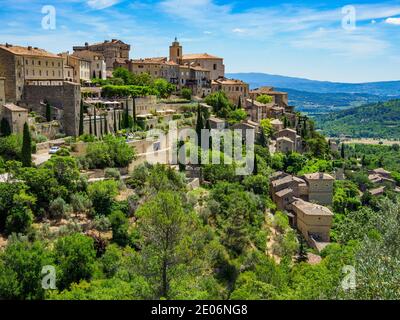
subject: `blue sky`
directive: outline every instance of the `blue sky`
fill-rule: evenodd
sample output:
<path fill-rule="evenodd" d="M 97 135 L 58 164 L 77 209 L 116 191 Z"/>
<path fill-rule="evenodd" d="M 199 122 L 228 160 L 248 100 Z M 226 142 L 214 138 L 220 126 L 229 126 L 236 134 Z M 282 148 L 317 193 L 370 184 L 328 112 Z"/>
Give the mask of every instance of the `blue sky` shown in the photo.
<path fill-rule="evenodd" d="M 238 0 L 234 1 L 218 0 L 140 0 L 18 0 L 8 1 L 0 0 L 0 43 L 8 43 L 37 46 L 56 53 L 72 49 L 73 45 L 102 41 L 106 39 L 118 38 L 132 45 L 131 57 L 166 56 L 171 42 L 176 35 L 187 53 L 208 53 L 224 57 L 227 72 L 262 72 L 321 80 L 348 82 L 364 82 L 390 80 L 400 80 L 400 1 L 358 1 L 312 1 Z M 42 8 L 46 5 L 53 5 L 56 10 L 56 30 L 46 30 L 42 28 Z M 356 29 L 349 30 L 342 28 L 342 7 L 352 5 L 356 11 Z"/>

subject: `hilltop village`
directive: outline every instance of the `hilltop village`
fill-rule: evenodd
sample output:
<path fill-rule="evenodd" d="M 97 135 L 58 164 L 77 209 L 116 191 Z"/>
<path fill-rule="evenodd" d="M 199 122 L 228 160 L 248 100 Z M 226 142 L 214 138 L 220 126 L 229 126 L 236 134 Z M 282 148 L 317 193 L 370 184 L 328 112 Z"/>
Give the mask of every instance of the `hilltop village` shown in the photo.
<path fill-rule="evenodd" d="M 326 138 L 318 132 L 312 119 L 298 112 L 289 103 L 288 94 L 267 86 L 255 88 L 240 80 L 226 78 L 224 59 L 208 53 L 187 54 L 177 38 L 169 45 L 169 56 L 131 59 L 132 47 L 117 38 L 99 43 L 74 46 L 71 52 L 52 53 L 40 48 L 6 43 L 0 46 L 0 247 L 6 258 L 8 250 L 52 252 L 47 258 L 62 269 L 59 290 L 50 293 L 31 283 L 16 271 L 11 275 L 18 285 L 18 290 L 0 291 L 0 297 L 43 299 L 100 298 L 137 298 L 262 299 L 327 297 L 338 292 L 330 289 L 318 296 L 314 287 L 306 293 L 300 290 L 308 280 L 301 277 L 297 263 L 304 263 L 304 268 L 319 267 L 334 273 L 337 282 L 342 271 L 330 263 L 329 255 L 339 255 L 346 214 L 367 205 L 379 210 L 378 198 L 396 196 L 400 191 L 398 174 L 376 166 L 349 147 Z M 247 129 L 255 131 L 254 168 L 249 176 L 237 176 L 234 171 L 240 164 L 233 162 L 214 164 L 173 163 L 168 155 L 181 148 L 185 157 L 192 150 L 201 157 L 229 160 L 223 146 L 203 151 L 199 132 L 206 130 L 241 132 L 244 143 Z M 171 143 L 160 139 L 160 131 L 168 136 L 171 121 L 176 124 L 180 138 Z M 198 141 L 194 144 L 184 132 L 188 127 L 196 130 Z M 0 281 L 3 266 L 11 268 L 12 260 L 0 259 Z M 266 274 L 277 278 L 264 288 Z M 167 228 L 173 237 L 163 238 L 163 228 Z M 293 270 L 285 279 L 279 272 Z M 30 241 L 17 240 L 25 234 Z M 271 268 L 267 273 L 255 267 L 266 268 Z M 70 253 L 80 251 L 81 256 Z"/>

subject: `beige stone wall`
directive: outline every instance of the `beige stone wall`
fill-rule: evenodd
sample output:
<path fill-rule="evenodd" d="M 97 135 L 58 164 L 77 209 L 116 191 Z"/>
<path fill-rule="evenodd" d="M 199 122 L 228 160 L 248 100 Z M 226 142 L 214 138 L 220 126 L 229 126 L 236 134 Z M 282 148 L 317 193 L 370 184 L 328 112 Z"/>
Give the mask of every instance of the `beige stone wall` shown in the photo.
<path fill-rule="evenodd" d="M 277 140 L 276 149 L 277 152 L 284 153 L 293 152 L 296 150 L 295 145 L 295 143 L 290 141 L 284 140 Z"/>
<path fill-rule="evenodd" d="M 210 74 L 211 80 L 215 80 L 221 77 L 225 77 L 225 67 L 222 59 L 184 59 L 183 62 L 186 63 L 194 63 L 199 65 L 203 68 L 209 70 L 210 70 Z"/>
<path fill-rule="evenodd" d="M 246 99 L 248 98 L 249 94 L 249 85 L 247 84 L 219 84 L 217 85 L 213 85 L 212 87 L 212 91 L 214 92 L 219 91 L 223 91 L 226 95 L 229 100 L 232 104 L 237 105 L 240 97 L 241 101 L 242 107 L 245 106 Z"/>
<path fill-rule="evenodd" d="M 333 180 L 310 180 L 309 182 L 308 180 L 309 196 L 309 201 L 311 202 L 315 202 L 324 205 L 330 205 L 332 204 L 333 194 Z"/>
<path fill-rule="evenodd" d="M 5 78 L 0 78 L 0 105 L 2 105 L 6 103 L 5 94 Z"/>
<path fill-rule="evenodd" d="M 9 123 L 11 128 L 11 132 L 17 134 L 22 134 L 23 132 L 23 127 L 25 123 L 28 123 L 28 110 L 23 111 L 21 110 L 16 111 L 12 111 L 6 108 L 2 105 L 0 107 L 0 118 L 4 118 L 7 119 L 8 123 Z"/>
<path fill-rule="evenodd" d="M 22 87 L 21 80 L 19 80 L 18 87 L 18 94 L 17 91 L 17 77 L 15 57 L 9 52 L 0 48 L 0 77 L 5 77 L 5 98 L 6 102 L 11 102 L 15 103 L 20 98 L 22 91 Z M 22 78 L 22 74 L 21 75 Z"/>
<path fill-rule="evenodd" d="M 321 239 L 321 241 L 326 242 L 330 242 L 330 230 L 332 226 L 332 216 L 310 215 L 304 213 L 299 207 L 293 206 L 293 209 L 296 214 L 297 222 L 297 227 L 301 232 L 308 242 L 310 242 L 310 238 L 309 233 L 317 234 Z"/>

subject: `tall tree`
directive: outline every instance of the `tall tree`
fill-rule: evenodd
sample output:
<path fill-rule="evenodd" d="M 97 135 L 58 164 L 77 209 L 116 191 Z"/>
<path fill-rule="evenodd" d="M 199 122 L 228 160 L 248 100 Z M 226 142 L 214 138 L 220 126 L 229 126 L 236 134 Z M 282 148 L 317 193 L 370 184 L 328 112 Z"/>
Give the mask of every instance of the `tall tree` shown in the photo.
<path fill-rule="evenodd" d="M 133 123 L 135 128 L 136 126 L 137 121 L 136 116 L 136 100 L 135 102 L 136 97 L 134 96 L 132 97 L 133 101 Z"/>
<path fill-rule="evenodd" d="M 83 99 L 81 99 L 80 110 L 79 127 L 79 136 L 83 135 L 84 131 L 84 114 Z"/>
<path fill-rule="evenodd" d="M 203 116 L 201 111 L 201 107 L 200 104 L 198 104 L 197 111 L 196 127 L 196 131 L 198 138 L 198 146 L 201 147 L 201 130 L 204 129 L 204 125 Z"/>
<path fill-rule="evenodd" d="M 93 135 L 93 131 L 92 124 L 91 116 L 89 114 L 89 134 L 92 135 Z"/>
<path fill-rule="evenodd" d="M 96 106 L 94 106 L 93 113 L 94 113 L 93 118 L 94 130 L 94 134 L 97 138 L 97 121 L 96 110 Z"/>
<path fill-rule="evenodd" d="M 129 129 L 130 126 L 129 121 L 129 110 L 127 102 L 126 104 L 123 120 L 123 125 L 124 129 Z"/>
<path fill-rule="evenodd" d="M 184 211 L 181 199 L 178 193 L 169 191 L 161 191 L 154 198 L 146 203 L 137 210 L 138 222 L 138 230 L 143 238 L 142 249 L 143 256 L 146 257 L 145 264 L 154 269 L 155 279 L 155 284 L 159 286 L 159 296 L 169 298 L 170 281 L 173 276 L 174 267 L 178 265 L 184 258 L 179 249 L 183 243 L 185 236 L 189 236 L 190 215 Z"/>
<path fill-rule="evenodd" d="M 345 159 L 345 147 L 344 143 L 342 143 L 341 148 L 341 158 L 344 159 Z"/>
<path fill-rule="evenodd" d="M 49 103 L 47 101 L 46 104 L 46 121 L 49 122 L 51 121 L 51 107 Z"/>
<path fill-rule="evenodd" d="M 30 167 L 32 164 L 32 154 L 31 156 L 32 150 L 32 141 L 30 132 L 29 127 L 27 123 L 24 124 L 23 133 L 23 141 L 21 153 L 21 157 L 22 163 L 24 167 Z"/>
<path fill-rule="evenodd" d="M 107 116 L 108 115 L 104 116 L 104 134 L 107 135 L 108 135 L 108 125 Z"/>

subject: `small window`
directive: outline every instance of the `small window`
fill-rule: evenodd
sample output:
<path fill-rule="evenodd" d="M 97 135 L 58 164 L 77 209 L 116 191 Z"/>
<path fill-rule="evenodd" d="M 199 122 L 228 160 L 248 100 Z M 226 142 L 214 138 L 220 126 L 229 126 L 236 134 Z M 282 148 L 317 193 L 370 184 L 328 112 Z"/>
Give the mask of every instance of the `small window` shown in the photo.
<path fill-rule="evenodd" d="M 217 64 L 214 64 L 213 67 L 214 70 L 217 70 Z"/>

